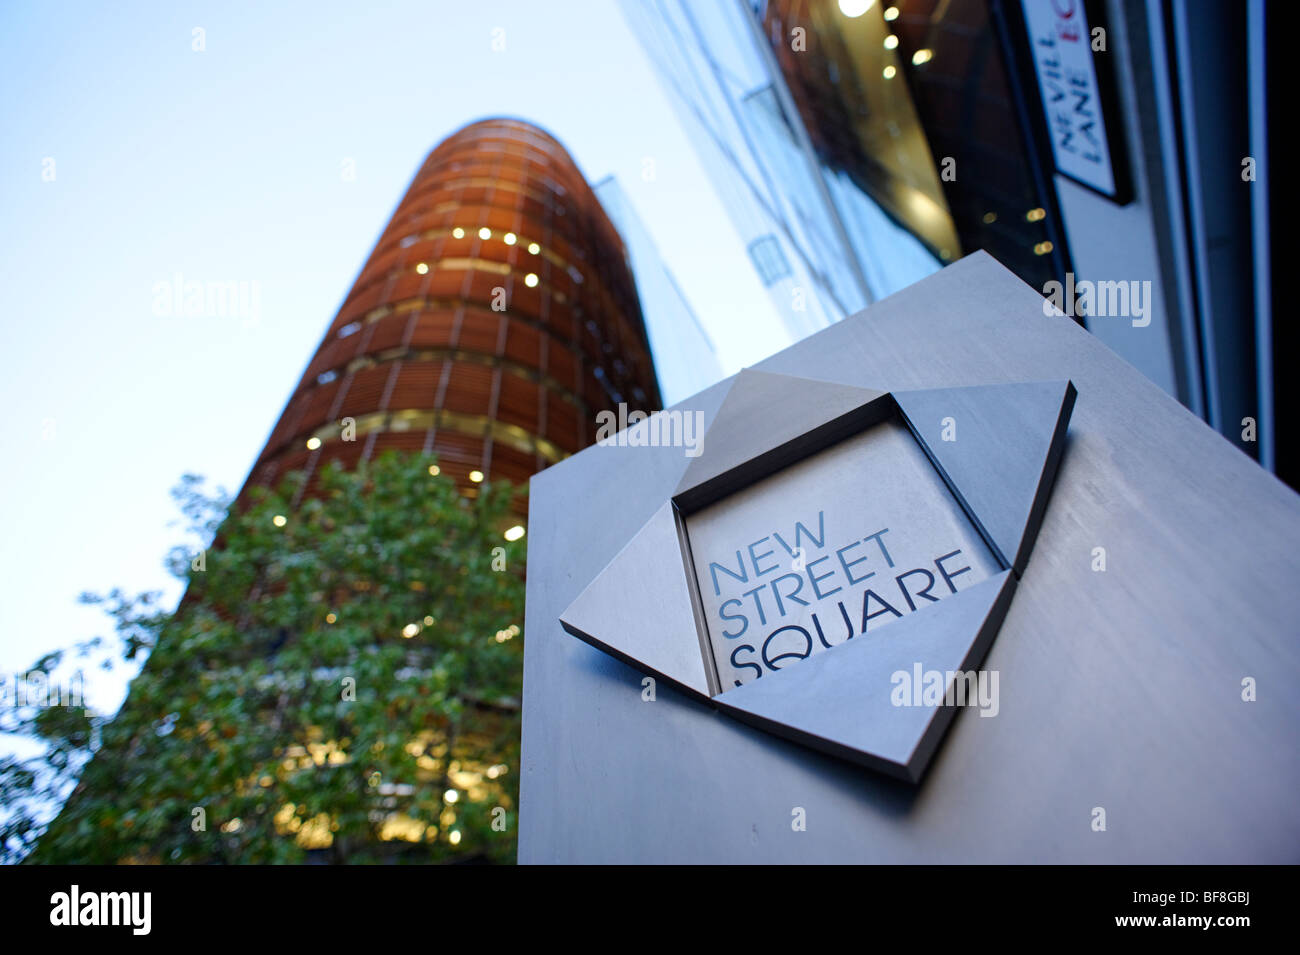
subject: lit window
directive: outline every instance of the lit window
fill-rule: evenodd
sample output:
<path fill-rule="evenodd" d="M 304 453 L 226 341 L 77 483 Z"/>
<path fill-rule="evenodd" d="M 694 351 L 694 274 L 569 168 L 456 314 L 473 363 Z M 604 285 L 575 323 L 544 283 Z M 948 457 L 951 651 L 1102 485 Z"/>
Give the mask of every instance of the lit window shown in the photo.
<path fill-rule="evenodd" d="M 285 516 L 277 514 L 272 519 L 273 524 L 277 527 L 284 527 L 288 521 Z"/>
<path fill-rule="evenodd" d="M 481 227 L 478 233 L 480 239 L 485 240 L 490 239 L 492 234 L 490 229 L 486 227 Z"/>
<path fill-rule="evenodd" d="M 890 34 L 885 37 L 884 44 L 885 49 L 889 50 L 893 50 L 897 48 L 899 42 L 897 36 Z"/>
<path fill-rule="evenodd" d="M 507 246 L 511 246 L 515 245 L 517 241 L 517 237 L 513 232 L 509 232 L 504 235 L 503 240 Z"/>
<path fill-rule="evenodd" d="M 484 479 L 484 473 L 477 469 L 471 471 L 468 476 L 470 481 L 476 483 L 481 483 Z"/>
<path fill-rule="evenodd" d="M 427 263 L 420 262 L 422 263 L 417 264 L 415 270 L 418 274 L 422 275 L 426 274 L 429 270 Z"/>
<path fill-rule="evenodd" d="M 912 64 L 918 66 L 930 61 L 933 55 L 931 49 L 919 49 L 912 55 Z"/>
<path fill-rule="evenodd" d="M 321 445 L 321 440 L 317 437 L 313 436 L 307 440 L 306 445 L 309 450 L 317 450 Z"/>
<path fill-rule="evenodd" d="M 513 542 L 522 538 L 525 534 L 525 528 L 520 525 L 514 525 L 505 531 L 503 536 L 508 541 Z"/>
<path fill-rule="evenodd" d="M 528 252 L 535 255 L 540 253 L 540 245 L 535 242 L 529 244 L 528 248 Z"/>
<path fill-rule="evenodd" d="M 539 282 L 538 276 L 534 273 L 528 273 L 525 277 L 524 281 L 526 286 L 530 288 L 536 287 Z"/>
<path fill-rule="evenodd" d="M 432 476 L 438 476 L 440 473 L 440 467 L 437 465 L 430 465 L 428 469 L 428 473 Z"/>
<path fill-rule="evenodd" d="M 459 239 L 464 238 L 465 233 L 463 228 L 457 227 L 452 230 L 452 234 L 454 238 Z"/>
<path fill-rule="evenodd" d="M 883 68 L 882 74 L 885 79 L 892 79 L 896 74 L 896 69 L 892 64 Z"/>

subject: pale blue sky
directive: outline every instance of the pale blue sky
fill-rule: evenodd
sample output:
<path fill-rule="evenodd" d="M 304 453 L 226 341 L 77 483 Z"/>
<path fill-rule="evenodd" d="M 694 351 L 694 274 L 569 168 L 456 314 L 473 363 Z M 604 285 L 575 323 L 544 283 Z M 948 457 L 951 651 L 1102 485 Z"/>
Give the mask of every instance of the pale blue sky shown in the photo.
<path fill-rule="evenodd" d="M 0 673 L 14 673 L 44 652 L 108 630 L 101 613 L 74 603 L 82 590 L 164 588 L 172 601 L 180 592 L 161 564 L 168 547 L 181 540 L 168 490 L 187 471 L 237 490 L 312 352 L 417 166 L 432 145 L 466 122 L 489 115 L 513 114 L 542 124 L 566 144 L 590 180 L 617 175 L 711 336 L 727 373 L 765 357 L 788 341 L 651 68 L 611 0 L 526 0 L 522 2 L 54 4 L 7 2 L 0 12 L 0 346 L 5 359 L 0 402 L 9 417 L 1 476 Z M 258 282 L 259 319 L 159 317 L 153 312 L 153 287 L 178 273 L 188 281 Z M 92 702 L 112 709 L 121 700 L 123 678 L 93 676 Z M 195 27 L 204 29 L 204 52 L 192 50 Z M 355 182 L 340 175 L 347 159 L 355 160 Z M 496 29 L 504 30 L 505 51 L 492 50 Z M 654 181 L 642 178 L 647 157 L 654 162 Z M 52 158 L 54 181 L 42 178 Z"/>

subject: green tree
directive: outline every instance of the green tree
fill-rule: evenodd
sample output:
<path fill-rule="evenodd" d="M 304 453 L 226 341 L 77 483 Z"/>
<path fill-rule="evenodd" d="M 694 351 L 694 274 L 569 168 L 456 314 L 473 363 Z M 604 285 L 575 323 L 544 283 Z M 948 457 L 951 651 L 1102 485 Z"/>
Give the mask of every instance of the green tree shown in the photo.
<path fill-rule="evenodd" d="M 468 498 L 424 456 L 388 454 L 351 472 L 328 466 L 305 496 L 298 475 L 274 491 L 254 489 L 230 508 L 189 475 L 174 493 L 193 530 L 213 543 L 203 553 L 177 547 L 168 560 L 188 587 L 175 613 L 165 613 L 153 594 L 82 598 L 103 605 L 114 621 L 117 645 L 94 641 L 75 647 L 77 657 L 106 652 L 126 663 L 148 656 L 118 714 L 110 720 L 79 706 L 30 706 L 6 708 L 0 730 L 27 736 L 42 747 L 38 756 L 0 761 L 0 853 L 44 863 L 244 862 L 514 861 L 521 679 L 524 544 L 503 539 L 516 489 L 504 484 L 483 484 Z M 47 673 L 75 657 L 56 653 L 36 664 Z M 41 812 L 61 802 L 62 808 L 46 828 Z"/>

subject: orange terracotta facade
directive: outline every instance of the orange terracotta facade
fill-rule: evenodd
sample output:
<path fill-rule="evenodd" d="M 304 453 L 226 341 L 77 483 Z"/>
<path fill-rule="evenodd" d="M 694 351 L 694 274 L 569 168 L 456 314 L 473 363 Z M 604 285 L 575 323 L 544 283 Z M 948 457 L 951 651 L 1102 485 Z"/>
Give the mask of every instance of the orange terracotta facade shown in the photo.
<path fill-rule="evenodd" d="M 558 141 L 535 126 L 515 120 L 493 119 L 468 125 L 436 146 L 420 169 L 323 339 L 251 472 L 249 484 L 275 484 L 291 471 L 307 471 L 309 493 L 322 466 L 335 459 L 349 468 L 390 448 L 436 454 L 443 472 L 470 489 L 472 472 L 517 483 L 595 441 L 597 412 L 625 401 L 629 409 L 655 410 L 660 400 L 633 277 L 620 238 L 573 160 Z"/>

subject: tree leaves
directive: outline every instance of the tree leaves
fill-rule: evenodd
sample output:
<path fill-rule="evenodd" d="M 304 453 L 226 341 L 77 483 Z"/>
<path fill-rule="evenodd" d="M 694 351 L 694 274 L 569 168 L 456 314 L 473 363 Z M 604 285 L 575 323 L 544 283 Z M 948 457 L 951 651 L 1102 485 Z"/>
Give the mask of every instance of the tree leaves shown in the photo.
<path fill-rule="evenodd" d="M 112 618 L 118 643 L 110 652 L 124 660 L 148 657 L 121 710 L 110 722 L 83 710 L 27 712 L 17 719 L 17 731 L 45 745 L 39 758 L 0 761 L 0 794 L 7 796 L 0 851 L 7 862 L 27 854 L 49 811 L 79 781 L 31 855 L 31 861 L 68 863 L 157 862 L 301 862 L 313 854 L 335 862 L 428 861 L 474 858 L 513 861 L 518 767 L 519 711 L 493 702 L 520 698 L 525 544 L 503 540 L 515 488 L 483 483 L 471 501 L 447 478 L 429 475 L 430 457 L 390 454 L 350 472 L 327 467 L 313 496 L 294 509 L 296 476 L 274 491 L 255 487 L 227 509 L 223 492 L 209 493 L 189 474 L 173 493 L 206 558 L 196 563 L 176 548 L 171 565 L 189 584 L 175 614 L 160 611 L 155 594 L 90 596 Z M 506 548 L 508 572 L 491 569 L 495 547 Z"/>

